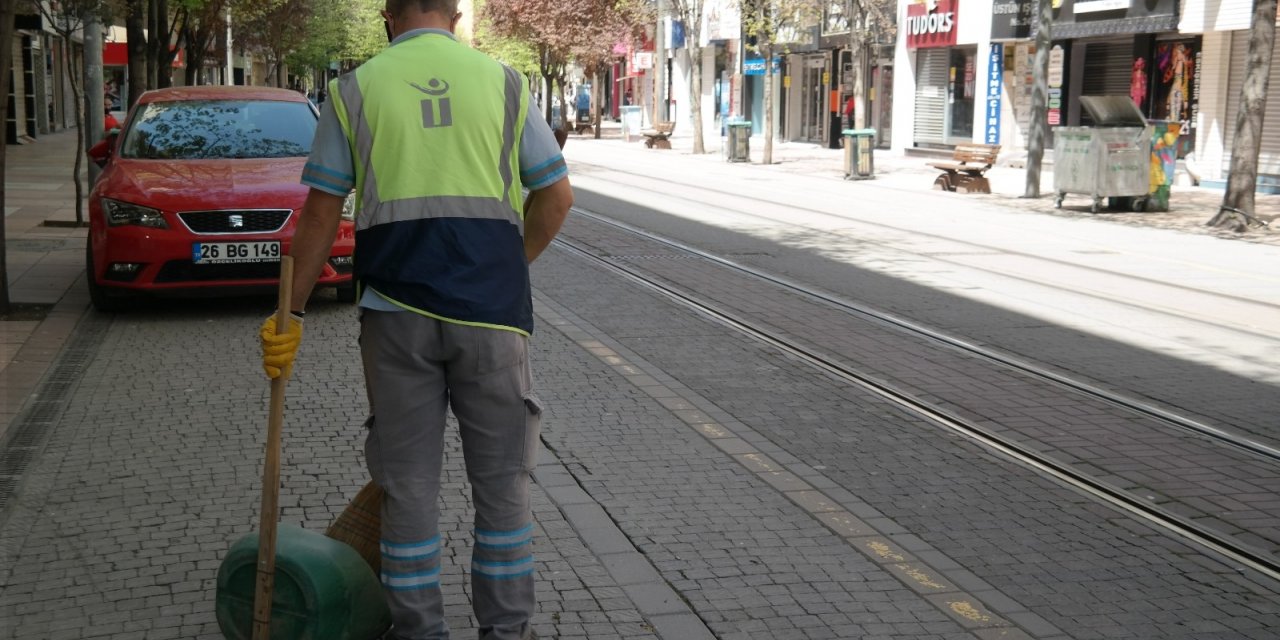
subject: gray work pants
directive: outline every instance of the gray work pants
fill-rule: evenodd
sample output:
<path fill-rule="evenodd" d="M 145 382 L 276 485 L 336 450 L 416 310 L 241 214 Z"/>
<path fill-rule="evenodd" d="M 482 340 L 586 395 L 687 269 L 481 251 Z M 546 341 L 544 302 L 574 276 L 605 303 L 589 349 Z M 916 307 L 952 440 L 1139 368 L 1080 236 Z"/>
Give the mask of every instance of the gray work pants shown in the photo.
<path fill-rule="evenodd" d="M 371 476 L 387 493 L 381 511 L 382 582 L 389 602 L 396 640 L 441 640 L 448 637 L 440 588 L 440 555 L 443 544 L 437 529 L 446 409 L 450 407 L 457 418 L 476 512 L 471 572 L 474 611 L 482 640 L 512 640 L 528 638 L 535 605 L 532 547 L 532 521 L 529 484 L 537 453 L 541 408 L 532 394 L 526 337 L 515 332 L 443 322 L 412 312 L 379 312 L 365 309 L 362 314 L 360 344 L 371 409 L 365 452 Z"/>

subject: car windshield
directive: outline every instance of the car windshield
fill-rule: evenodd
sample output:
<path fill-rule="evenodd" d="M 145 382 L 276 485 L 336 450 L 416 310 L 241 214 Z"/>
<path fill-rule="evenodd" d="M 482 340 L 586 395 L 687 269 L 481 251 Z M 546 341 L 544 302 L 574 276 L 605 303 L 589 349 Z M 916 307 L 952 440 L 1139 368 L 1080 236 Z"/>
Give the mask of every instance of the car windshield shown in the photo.
<path fill-rule="evenodd" d="M 261 100 L 210 100 L 204 101 L 150 102 L 132 121 L 121 148 L 121 157 L 147 159 L 266 158 L 301 157 L 309 155 L 317 120 L 314 112 L 307 103 Z"/>

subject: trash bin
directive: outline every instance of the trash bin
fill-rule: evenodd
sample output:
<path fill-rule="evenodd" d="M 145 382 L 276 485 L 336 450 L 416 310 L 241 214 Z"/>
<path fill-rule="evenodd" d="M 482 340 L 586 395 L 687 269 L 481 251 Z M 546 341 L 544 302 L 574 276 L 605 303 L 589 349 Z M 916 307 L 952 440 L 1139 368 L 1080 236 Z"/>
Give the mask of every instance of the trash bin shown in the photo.
<path fill-rule="evenodd" d="M 630 142 L 633 138 L 639 138 L 642 125 L 642 107 L 637 105 L 619 107 L 621 119 L 623 137 L 625 141 Z"/>
<path fill-rule="evenodd" d="M 1147 199 L 1145 211 L 1168 211 L 1170 194 L 1176 169 L 1178 141 L 1181 131 L 1181 123 L 1168 121 L 1152 121 L 1151 157 L 1150 162 L 1150 193 Z"/>
<path fill-rule="evenodd" d="M 1096 124 L 1089 127 L 1059 127 L 1054 130 L 1054 188 L 1057 194 L 1055 205 L 1060 208 L 1067 194 L 1080 194 L 1092 197 L 1091 212 L 1098 213 L 1103 198 L 1109 198 L 1108 207 L 1124 206 L 1138 212 L 1145 208 L 1150 188 L 1150 150 L 1152 131 L 1142 114 L 1128 96 L 1082 96 L 1080 102 Z"/>
<path fill-rule="evenodd" d="M 873 153 L 876 130 L 869 128 L 865 129 L 847 129 L 842 131 L 844 142 L 844 177 L 848 180 L 857 180 L 874 178 L 874 157 Z"/>
<path fill-rule="evenodd" d="M 750 162 L 749 140 L 751 132 L 751 121 L 734 121 L 727 124 L 728 134 L 728 142 L 726 146 L 726 159 L 730 162 Z"/>

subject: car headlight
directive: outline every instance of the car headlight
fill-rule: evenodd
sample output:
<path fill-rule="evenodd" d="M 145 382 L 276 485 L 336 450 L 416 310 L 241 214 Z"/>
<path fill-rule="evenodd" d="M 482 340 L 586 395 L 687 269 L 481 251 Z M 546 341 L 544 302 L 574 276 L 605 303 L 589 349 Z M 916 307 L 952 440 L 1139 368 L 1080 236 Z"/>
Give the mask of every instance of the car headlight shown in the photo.
<path fill-rule="evenodd" d="M 356 203 L 354 193 L 350 193 L 346 197 L 344 201 L 341 216 L 343 220 L 352 221 L 355 219 L 355 207 Z"/>
<path fill-rule="evenodd" d="M 168 226 L 161 212 L 155 209 L 125 202 L 118 201 L 102 197 L 101 203 L 108 222 L 110 226 L 135 225 L 167 230 Z"/>

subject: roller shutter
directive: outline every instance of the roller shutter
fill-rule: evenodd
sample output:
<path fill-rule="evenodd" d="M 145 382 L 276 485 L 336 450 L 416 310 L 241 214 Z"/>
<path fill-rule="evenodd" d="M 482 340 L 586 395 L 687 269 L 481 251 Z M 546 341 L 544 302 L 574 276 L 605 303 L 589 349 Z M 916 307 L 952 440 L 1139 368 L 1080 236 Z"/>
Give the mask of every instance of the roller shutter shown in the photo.
<path fill-rule="evenodd" d="M 1230 156 L 1234 143 L 1236 121 L 1240 104 L 1240 94 L 1243 87 L 1245 68 L 1243 61 L 1247 60 L 1249 32 L 1246 30 L 1233 32 L 1231 55 L 1231 59 L 1242 63 L 1231 65 L 1228 86 L 1227 106 L 1224 119 L 1226 143 L 1222 170 L 1224 175 L 1228 173 L 1230 164 Z M 1268 99 L 1264 116 L 1261 150 L 1259 156 L 1258 175 L 1280 175 L 1280 100 Z M 1268 92 L 1273 95 L 1275 87 L 1280 87 L 1280 65 L 1273 63 L 1271 67 Z"/>
<path fill-rule="evenodd" d="M 925 144 L 940 145 L 945 144 L 944 132 L 947 107 L 947 91 L 949 67 L 949 49 L 945 48 L 917 50 L 917 65 L 914 123 L 914 141 L 916 145 Z"/>
<path fill-rule="evenodd" d="M 1128 95 L 1134 45 L 1131 39 L 1106 42 L 1087 42 L 1086 47 L 1081 95 L 1089 96 L 1110 95 Z M 1081 113 L 1087 120 L 1087 114 Z"/>

